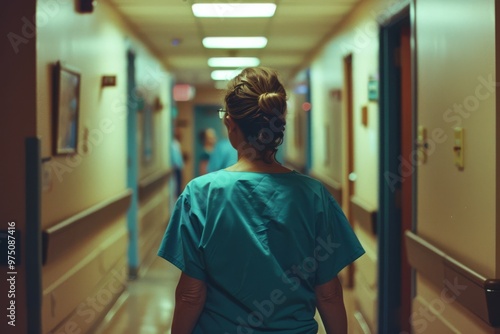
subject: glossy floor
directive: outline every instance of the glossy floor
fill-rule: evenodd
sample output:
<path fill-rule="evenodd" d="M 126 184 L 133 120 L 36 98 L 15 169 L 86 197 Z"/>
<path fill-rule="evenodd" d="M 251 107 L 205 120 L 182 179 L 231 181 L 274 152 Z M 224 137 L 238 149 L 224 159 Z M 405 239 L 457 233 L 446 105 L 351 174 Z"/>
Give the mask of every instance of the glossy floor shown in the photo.
<path fill-rule="evenodd" d="M 97 334 L 170 334 L 170 330 L 174 306 L 174 297 L 175 289 L 180 274 L 179 270 L 163 259 L 156 257 L 146 271 L 139 279 L 129 282 L 127 289 L 119 299 L 102 323 L 95 332 Z M 349 319 L 350 323 L 352 320 L 352 309 L 353 305 L 351 291 L 344 289 L 344 296 Z M 320 328 L 317 334 L 326 334 L 320 321 Z"/>

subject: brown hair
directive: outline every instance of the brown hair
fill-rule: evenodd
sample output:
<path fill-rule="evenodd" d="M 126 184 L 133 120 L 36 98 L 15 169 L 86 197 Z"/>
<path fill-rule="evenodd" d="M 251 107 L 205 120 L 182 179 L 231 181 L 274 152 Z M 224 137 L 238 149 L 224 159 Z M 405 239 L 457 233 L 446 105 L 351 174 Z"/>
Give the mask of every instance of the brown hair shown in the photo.
<path fill-rule="evenodd" d="M 277 151 L 277 147 L 283 142 L 284 132 L 286 122 L 287 100 L 286 92 L 275 71 L 264 67 L 258 67 L 256 68 L 246 68 L 237 76 L 229 82 L 225 98 L 226 111 L 237 124 L 245 136 L 247 143 L 251 144 L 256 150 L 261 151 L 257 155 L 270 163 Z"/>

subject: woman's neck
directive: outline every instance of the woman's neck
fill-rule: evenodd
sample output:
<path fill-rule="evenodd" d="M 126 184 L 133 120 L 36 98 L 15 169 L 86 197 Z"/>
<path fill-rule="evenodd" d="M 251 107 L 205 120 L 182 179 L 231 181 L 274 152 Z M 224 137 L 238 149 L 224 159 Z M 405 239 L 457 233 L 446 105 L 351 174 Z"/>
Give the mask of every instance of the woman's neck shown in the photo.
<path fill-rule="evenodd" d="M 260 172 L 279 173 L 283 173 L 290 172 L 291 170 L 283 166 L 273 158 L 270 162 L 267 162 L 262 159 L 257 158 L 255 159 L 250 159 L 243 156 L 239 156 L 238 161 L 233 165 L 225 169 L 231 171 L 239 171 Z"/>

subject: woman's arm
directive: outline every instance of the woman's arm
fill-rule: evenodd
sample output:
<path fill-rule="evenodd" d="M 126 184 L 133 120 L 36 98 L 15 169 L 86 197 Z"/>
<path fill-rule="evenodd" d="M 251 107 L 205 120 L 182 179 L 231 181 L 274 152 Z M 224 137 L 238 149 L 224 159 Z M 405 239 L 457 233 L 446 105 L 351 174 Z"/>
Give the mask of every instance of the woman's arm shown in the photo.
<path fill-rule="evenodd" d="M 317 307 L 326 330 L 327 334 L 347 334 L 347 317 L 343 297 L 342 286 L 337 276 L 335 278 L 324 284 L 315 287 L 315 291 L 317 302 L 316 301 Z"/>
<path fill-rule="evenodd" d="M 182 273 L 176 289 L 176 301 L 173 319 L 172 329 L 171 334 L 191 334 L 192 331 L 203 309 L 206 298 L 206 285 L 203 281 L 193 278 Z"/>

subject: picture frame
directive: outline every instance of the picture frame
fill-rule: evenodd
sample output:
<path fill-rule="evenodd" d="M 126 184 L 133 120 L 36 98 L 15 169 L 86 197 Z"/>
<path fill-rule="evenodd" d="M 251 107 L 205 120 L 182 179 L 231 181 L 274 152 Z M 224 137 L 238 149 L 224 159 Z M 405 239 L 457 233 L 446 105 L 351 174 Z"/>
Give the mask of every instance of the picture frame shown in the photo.
<path fill-rule="evenodd" d="M 58 61 L 53 68 L 53 116 L 54 120 L 53 125 L 53 146 L 54 155 L 77 154 L 79 117 L 80 103 L 80 97 L 81 75 L 79 71 Z"/>

